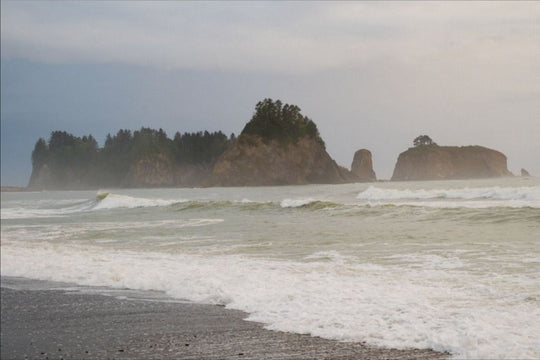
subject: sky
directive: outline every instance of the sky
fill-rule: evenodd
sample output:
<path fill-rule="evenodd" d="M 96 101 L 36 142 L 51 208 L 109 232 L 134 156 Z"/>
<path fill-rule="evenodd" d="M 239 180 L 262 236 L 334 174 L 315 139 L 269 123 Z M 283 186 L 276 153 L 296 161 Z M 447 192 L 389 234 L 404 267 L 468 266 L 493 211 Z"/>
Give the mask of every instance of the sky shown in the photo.
<path fill-rule="evenodd" d="M 317 125 L 329 153 L 341 165 L 350 167 L 355 150 L 366 148 L 371 151 L 378 179 L 390 179 L 398 155 L 412 145 L 415 136 L 427 134 L 440 145 L 480 145 L 499 150 L 507 156 L 509 169 L 518 175 L 521 167 L 540 177 L 540 1 L 423 2 L 249 1 L 226 2 L 128 1 L 1 1 L 1 185 L 27 186 L 31 171 L 31 153 L 38 138 L 48 139 L 52 130 L 65 130 L 77 136 L 92 134 L 102 147 L 106 135 L 122 129 L 162 128 L 169 134 L 205 130 L 239 134 L 253 114 L 255 103 L 267 97 L 298 105 Z"/>

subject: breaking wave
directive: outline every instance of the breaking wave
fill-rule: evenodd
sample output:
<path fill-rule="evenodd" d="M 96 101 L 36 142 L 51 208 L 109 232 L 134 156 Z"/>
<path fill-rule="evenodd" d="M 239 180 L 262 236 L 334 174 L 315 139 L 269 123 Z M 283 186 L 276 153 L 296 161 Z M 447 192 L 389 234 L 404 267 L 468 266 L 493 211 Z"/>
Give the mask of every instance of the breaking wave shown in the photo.
<path fill-rule="evenodd" d="M 298 333 L 344 341 L 364 341 L 377 346 L 401 348 L 430 348 L 440 351 L 449 351 L 455 358 L 533 358 L 539 355 L 538 342 L 532 337 L 523 336 L 519 329 L 526 328 L 532 333 L 538 332 L 538 309 L 534 297 L 534 279 L 525 275 L 499 275 L 497 282 L 506 284 L 504 288 L 497 288 L 491 281 L 491 276 L 464 272 L 460 269 L 467 264 L 454 259 L 428 255 L 424 258 L 410 258 L 411 266 L 383 265 L 360 263 L 335 251 L 314 253 L 302 261 L 282 261 L 230 256 L 205 257 L 190 255 L 157 253 L 111 252 L 97 247 L 55 246 L 47 245 L 24 247 L 13 243 L 3 244 L 1 266 L 3 275 L 69 282 L 85 285 L 162 291 L 173 297 L 204 303 L 225 305 L 229 308 L 249 312 L 249 320 L 264 323 L 268 329 Z M 513 294 L 512 288 L 517 281 L 526 291 L 518 296 Z M 454 285 L 454 279 L 465 279 L 467 284 L 477 284 L 473 286 L 461 286 L 461 280 Z"/>
<path fill-rule="evenodd" d="M 317 200 L 310 198 L 306 199 L 285 199 L 280 202 L 280 208 L 304 208 L 316 210 L 326 209 L 339 207 L 345 205 L 335 203 L 329 201 Z"/>
<path fill-rule="evenodd" d="M 140 198 L 123 195 L 115 194 L 109 194 L 100 200 L 96 200 L 93 210 L 124 208 L 154 207 L 163 206 L 168 206 L 177 203 L 181 202 L 185 202 L 188 200 L 174 200 L 154 199 Z"/>
<path fill-rule="evenodd" d="M 447 209 L 459 208 L 480 209 L 499 207 L 514 208 L 540 208 L 540 187 L 497 187 L 440 189 L 399 189 L 370 186 L 355 197 L 333 201 L 318 199 L 310 197 L 300 198 L 286 198 L 279 201 L 255 201 L 244 198 L 237 200 L 218 200 L 174 198 L 170 199 L 137 197 L 114 193 L 98 192 L 93 199 L 76 199 L 68 201 L 55 201 L 51 200 L 14 207 L 2 207 L 1 212 L 1 219 L 50 218 L 67 216 L 80 213 L 103 211 L 128 210 L 142 208 L 164 208 L 168 211 L 193 211 L 209 209 L 218 210 L 237 209 L 241 211 L 250 211 L 269 210 L 273 211 L 288 210 L 323 211 L 327 210 L 353 212 L 376 208 L 390 209 L 395 206 L 404 207 L 417 207 Z"/>
<path fill-rule="evenodd" d="M 401 189 L 383 188 L 371 186 L 357 195 L 358 200 L 376 201 L 398 205 L 424 206 L 433 207 L 470 207 L 474 208 L 491 207 L 525 207 L 540 208 L 540 187 L 496 187 L 474 188 L 444 189 L 429 189 L 431 190 L 419 189 L 414 190 L 408 189 Z"/>

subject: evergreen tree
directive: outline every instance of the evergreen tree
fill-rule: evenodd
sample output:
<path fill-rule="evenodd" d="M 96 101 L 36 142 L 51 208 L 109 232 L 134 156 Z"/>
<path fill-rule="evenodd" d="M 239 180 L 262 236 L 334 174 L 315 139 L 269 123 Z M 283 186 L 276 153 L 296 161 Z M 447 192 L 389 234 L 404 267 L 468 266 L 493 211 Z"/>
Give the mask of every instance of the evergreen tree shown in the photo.
<path fill-rule="evenodd" d="M 283 143 L 296 143 L 298 139 L 306 135 L 320 139 L 319 133 L 316 124 L 309 118 L 301 114 L 301 109 L 296 105 L 284 104 L 279 100 L 274 101 L 268 98 L 257 103 L 253 117 L 246 125 L 241 134 L 251 134 L 258 135 L 267 140 L 277 140 Z"/>
<path fill-rule="evenodd" d="M 437 144 L 433 142 L 431 138 L 427 135 L 420 135 L 414 139 L 413 143 L 415 147 L 421 146 L 432 145 L 437 145 Z"/>

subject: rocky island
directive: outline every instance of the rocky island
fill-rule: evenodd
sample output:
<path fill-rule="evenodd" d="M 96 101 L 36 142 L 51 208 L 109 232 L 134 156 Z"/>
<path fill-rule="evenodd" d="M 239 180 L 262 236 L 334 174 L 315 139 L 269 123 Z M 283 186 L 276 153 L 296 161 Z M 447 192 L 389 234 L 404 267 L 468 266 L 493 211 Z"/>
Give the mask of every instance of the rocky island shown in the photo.
<path fill-rule="evenodd" d="M 87 189 L 103 187 L 159 187 L 182 186 L 208 186 L 213 165 L 218 158 L 234 139 L 234 134 L 229 138 L 221 132 L 176 133 L 173 139 L 169 139 L 162 129 L 156 130 L 142 127 L 139 131 L 121 130 L 114 136 L 108 135 L 104 147 L 98 148 L 96 140 L 91 136 L 77 137 L 63 131 L 53 131 L 48 143 L 43 139 L 39 139 L 32 154 L 32 172 L 28 188 L 37 189 Z"/>
<path fill-rule="evenodd" d="M 415 139 L 414 144 L 415 146 L 400 154 L 393 172 L 392 181 L 431 180 L 460 179 L 468 179 L 513 176 L 507 168 L 507 158 L 503 153 L 480 146 L 440 146 L 432 142 L 428 136 L 424 135 Z"/>
<path fill-rule="evenodd" d="M 92 135 L 77 137 L 64 131 L 53 131 L 48 142 L 43 139 L 38 140 L 32 154 L 32 173 L 28 188 L 37 189 L 87 189 L 105 187 L 184 187 L 290 185 L 316 183 L 340 183 L 375 180 L 369 151 L 362 149 L 362 159 L 354 159 L 353 166 L 358 166 L 354 173 L 336 163 L 326 151 L 325 145 L 314 122 L 302 114 L 299 106 L 284 104 L 278 100 L 264 99 L 256 105 L 254 115 L 237 138 L 233 133 L 229 138 L 221 132 L 176 133 L 173 139 L 168 138 L 162 129 L 156 130 L 144 127 L 137 131 L 121 130 L 115 135 L 108 135 L 103 147 L 99 148 Z"/>
<path fill-rule="evenodd" d="M 373 169 L 372 159 L 372 155 L 370 151 L 366 149 L 361 149 L 356 151 L 354 155 L 353 161 L 351 165 L 351 171 L 360 181 L 365 182 L 372 182 L 377 180 L 376 175 Z"/>
<path fill-rule="evenodd" d="M 282 104 L 279 100 L 265 99 L 257 104 L 253 117 L 246 125 L 237 141 L 232 144 L 217 161 L 213 170 L 213 183 L 222 186 L 279 185 L 292 185 L 314 183 L 339 183 L 352 182 L 360 180 L 346 169 L 339 167 L 326 151 L 324 142 L 320 136 L 316 124 L 311 120 L 300 113 L 300 109 L 297 105 Z"/>

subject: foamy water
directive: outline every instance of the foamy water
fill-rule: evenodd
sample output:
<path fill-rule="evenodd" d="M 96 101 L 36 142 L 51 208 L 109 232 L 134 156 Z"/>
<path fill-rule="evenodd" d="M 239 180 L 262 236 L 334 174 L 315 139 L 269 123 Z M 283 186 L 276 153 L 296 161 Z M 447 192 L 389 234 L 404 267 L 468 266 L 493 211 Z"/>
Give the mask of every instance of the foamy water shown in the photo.
<path fill-rule="evenodd" d="M 456 207 L 477 208 L 504 207 L 511 207 L 516 208 L 525 207 L 540 208 L 540 188 L 527 186 L 517 187 L 485 187 L 449 189 L 419 189 L 415 190 L 405 189 L 391 189 L 371 186 L 357 195 L 357 199 L 373 201 L 380 201 L 391 204 L 400 205 L 441 207 L 458 208 Z"/>
<path fill-rule="evenodd" d="M 1 275 L 121 288 L 163 291 L 174 297 L 203 303 L 220 304 L 249 313 L 249 320 L 262 322 L 270 329 L 307 334 L 345 341 L 364 341 L 374 346 L 401 348 L 428 348 L 449 352 L 456 358 L 540 358 L 540 305 L 540 210 L 538 194 L 540 181 L 515 178 L 495 181 L 355 184 L 350 185 L 216 189 L 112 190 L 104 200 L 97 200 L 94 192 L 2 193 L 2 228 Z"/>

